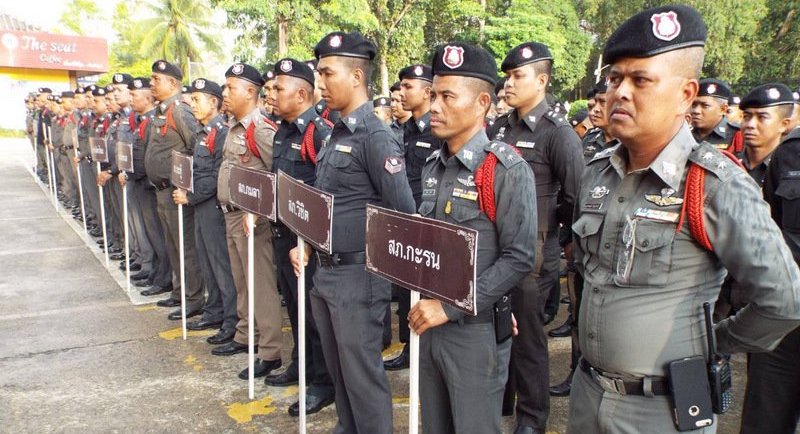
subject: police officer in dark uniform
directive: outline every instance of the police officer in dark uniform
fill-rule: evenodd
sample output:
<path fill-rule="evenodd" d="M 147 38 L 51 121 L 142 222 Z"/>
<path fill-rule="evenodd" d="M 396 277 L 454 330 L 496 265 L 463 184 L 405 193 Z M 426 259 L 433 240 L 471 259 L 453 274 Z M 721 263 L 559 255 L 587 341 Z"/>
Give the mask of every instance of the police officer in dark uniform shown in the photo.
<path fill-rule="evenodd" d="M 384 315 L 390 302 L 391 288 L 389 282 L 365 271 L 365 236 L 366 204 L 373 203 L 407 213 L 413 213 L 415 208 L 397 138 L 372 112 L 373 107 L 368 95 L 368 88 L 376 46 L 358 33 L 333 32 L 325 36 L 315 47 L 322 94 L 331 109 L 340 111 L 342 118 L 334 125 L 329 142 L 318 154 L 315 187 L 334 195 L 332 242 L 333 255 L 316 252 L 318 264 L 311 296 L 313 315 L 319 331 L 327 366 L 335 387 L 336 408 L 339 419 L 333 433 L 353 433 L 388 434 L 392 432 L 392 404 L 388 381 L 382 363 L 381 349 Z M 296 269 L 300 266 L 298 252 L 293 248 L 292 261 Z"/>
<path fill-rule="evenodd" d="M 452 43 L 437 48 L 432 63 L 433 79 L 430 119 L 432 134 L 445 142 L 440 150 L 432 153 L 423 170 L 423 189 L 419 213 L 424 216 L 478 230 L 476 316 L 470 316 L 437 300 L 424 299 L 411 308 L 409 319 L 410 327 L 420 335 L 420 393 L 423 431 L 430 433 L 501 433 L 501 412 L 503 389 L 507 379 L 511 347 L 511 315 L 507 308 L 498 313 L 507 317 L 493 320 L 496 302 L 502 303 L 515 285 L 532 271 L 537 253 L 537 212 L 534 176 L 530 168 L 511 146 L 500 142 L 490 142 L 483 127 L 484 117 L 490 108 L 497 70 L 494 57 L 483 48 L 463 43 Z"/>
<path fill-rule="evenodd" d="M 614 146 L 619 143 L 607 132 L 608 121 L 606 107 L 606 95 L 607 87 L 604 80 L 595 86 L 593 100 L 594 104 L 589 112 L 589 117 L 594 129 L 590 130 L 582 140 L 582 145 L 584 161 L 587 164 L 597 153 Z"/>
<path fill-rule="evenodd" d="M 728 100 L 731 96 L 731 90 L 725 82 L 712 78 L 700 79 L 698 94 L 692 105 L 691 113 L 692 119 L 691 124 L 693 128 L 692 133 L 698 142 L 704 141 L 714 145 L 721 149 L 728 149 L 731 145 L 735 135 L 739 130 L 739 126 L 729 122 L 726 116 L 728 108 Z"/>
<path fill-rule="evenodd" d="M 276 112 L 283 120 L 275 135 L 273 149 L 273 171 L 280 170 L 308 185 L 314 186 L 317 156 L 332 130 L 332 124 L 318 115 L 313 106 L 315 79 L 313 70 L 305 63 L 291 58 L 278 60 L 275 67 Z M 297 279 L 293 272 L 289 254 L 290 250 L 297 246 L 297 237 L 282 222 L 275 222 L 272 226 L 279 286 L 285 299 L 295 344 L 292 350 L 292 362 L 286 370 L 278 374 L 271 374 L 266 377 L 265 384 L 273 386 L 286 386 L 297 384 L 299 371 L 297 350 L 298 330 Z M 313 319 L 310 297 L 306 297 L 306 374 L 309 386 L 306 401 L 306 414 L 313 414 L 334 402 L 334 388 L 326 367 L 318 330 Z M 309 291 L 313 286 L 312 278 L 317 265 L 312 261 L 306 269 L 306 287 Z M 289 413 L 295 417 L 300 414 L 299 401 L 289 406 Z"/>
<path fill-rule="evenodd" d="M 413 116 L 410 112 L 403 109 L 401 98 L 401 85 L 399 81 L 396 81 L 390 88 L 391 110 L 393 121 L 391 126 L 392 130 L 397 131 L 398 129 L 402 132 L 404 124 Z"/>
<path fill-rule="evenodd" d="M 753 89 L 742 99 L 741 108 L 743 112 L 743 121 L 741 126 L 744 142 L 744 149 L 738 156 L 745 169 L 759 186 L 763 186 L 768 166 L 771 160 L 773 153 L 781 143 L 785 135 L 791 131 L 790 125 L 794 104 L 791 90 L 785 85 L 778 83 L 772 83 L 759 86 Z"/>
<path fill-rule="evenodd" d="M 560 255 L 558 236 L 558 224 L 571 225 L 575 199 L 583 167 L 579 139 L 565 118 L 565 113 L 551 110 L 545 98 L 547 85 L 551 77 L 552 57 L 546 45 L 528 41 L 510 50 L 501 66 L 507 77 L 505 88 L 507 102 L 514 110 L 497 120 L 489 133 L 489 137 L 514 145 L 533 171 L 536 183 L 538 226 L 538 235 L 536 263 L 531 274 L 521 281 L 512 294 L 512 307 L 519 324 L 520 334 L 514 338 L 509 379 L 506 391 L 507 404 L 513 402 L 513 391 L 517 392 L 517 433 L 544 432 L 549 409 L 548 378 L 549 373 L 547 340 L 543 327 L 547 322 L 545 304 L 553 284 L 557 284 Z"/>
<path fill-rule="evenodd" d="M 373 100 L 373 111 L 376 116 L 388 126 L 389 126 L 391 131 L 398 137 L 398 141 L 402 136 L 402 128 L 393 128 L 393 118 L 391 110 L 391 100 L 387 97 L 378 97 Z"/>
<path fill-rule="evenodd" d="M 232 274 L 227 242 L 225 220 L 217 199 L 217 179 L 222 159 L 223 150 L 228 131 L 223 114 L 218 113 L 223 100 L 221 87 L 218 83 L 202 78 L 193 81 L 189 89 L 193 114 L 203 127 L 194 146 L 193 171 L 193 192 L 188 192 L 182 189 L 174 189 L 173 198 L 176 204 L 193 206 L 194 210 L 195 224 L 195 238 L 199 265 L 202 270 L 207 293 L 207 297 L 201 318 L 186 325 L 188 330 L 201 330 L 219 328 L 219 338 L 233 337 L 238 319 L 236 308 L 236 290 Z"/>

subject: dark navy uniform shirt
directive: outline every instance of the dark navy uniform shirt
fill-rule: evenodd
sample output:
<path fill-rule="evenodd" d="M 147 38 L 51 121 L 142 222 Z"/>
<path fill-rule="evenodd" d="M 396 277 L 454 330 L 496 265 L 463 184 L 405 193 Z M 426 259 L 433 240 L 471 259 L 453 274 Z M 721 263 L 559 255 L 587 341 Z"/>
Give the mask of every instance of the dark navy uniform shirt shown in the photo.
<path fill-rule="evenodd" d="M 727 149 L 733 139 L 733 137 L 740 128 L 736 125 L 729 122 L 727 117 L 723 116 L 719 123 L 714 128 L 706 137 L 699 137 L 697 130 L 693 130 L 692 133 L 696 141 L 700 142 L 704 141 L 709 143 L 720 149 Z"/>
<path fill-rule="evenodd" d="M 330 135 L 332 127 L 317 114 L 314 107 L 311 107 L 292 122 L 283 121 L 275 135 L 273 149 L 273 169 L 275 173 L 281 170 L 295 179 L 302 180 L 305 184 L 314 186 L 315 180 L 315 166 L 309 157 L 305 161 L 302 157 L 301 150 L 304 136 L 309 125 L 314 124 L 314 150 L 319 154 L 322 144 Z"/>
<path fill-rule="evenodd" d="M 193 156 L 193 192 L 187 193 L 188 205 L 196 205 L 211 199 L 216 202 L 217 190 L 217 179 L 222 159 L 224 146 L 227 135 L 228 129 L 225 125 L 225 119 L 222 114 L 218 114 L 202 129 L 197 137 L 197 142 L 194 147 Z M 213 154 L 209 147 L 207 139 L 212 130 L 215 130 L 213 146 Z"/>
<path fill-rule="evenodd" d="M 406 167 L 406 171 L 416 206 L 421 204 L 422 188 L 421 176 L 423 168 L 428 157 L 435 151 L 441 148 L 442 141 L 433 137 L 431 132 L 430 121 L 430 113 L 428 112 L 418 119 L 410 118 L 403 126 L 403 138 Z"/>
<path fill-rule="evenodd" d="M 765 200 L 770 204 L 772 216 L 780 228 L 796 262 L 800 265 L 800 129 L 794 128 L 773 153 L 769 166 L 766 173 L 763 188 Z"/>

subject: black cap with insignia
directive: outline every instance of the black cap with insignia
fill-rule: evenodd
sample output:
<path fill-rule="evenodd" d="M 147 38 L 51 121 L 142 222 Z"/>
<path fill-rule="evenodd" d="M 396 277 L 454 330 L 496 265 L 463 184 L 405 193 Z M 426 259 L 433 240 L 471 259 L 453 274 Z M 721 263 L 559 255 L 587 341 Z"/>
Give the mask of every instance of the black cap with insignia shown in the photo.
<path fill-rule="evenodd" d="M 552 56 L 547 46 L 543 44 L 535 42 L 526 42 L 510 49 L 501 65 L 501 70 L 504 72 L 532 63 L 545 60 L 552 60 Z"/>
<path fill-rule="evenodd" d="M 387 108 L 391 107 L 391 100 L 387 97 L 380 97 L 375 99 L 374 98 L 373 104 L 374 108 L 384 107 Z"/>
<path fill-rule="evenodd" d="M 276 63 L 273 71 L 276 77 L 282 75 L 290 76 L 304 80 L 313 86 L 315 82 L 315 78 L 313 70 L 309 67 L 307 63 L 291 58 L 285 58 L 280 60 Z"/>
<path fill-rule="evenodd" d="M 569 122 L 571 126 L 574 127 L 576 126 L 585 120 L 588 116 L 588 112 L 586 109 L 582 109 L 578 111 L 570 118 Z"/>
<path fill-rule="evenodd" d="M 91 93 L 92 93 L 93 96 L 97 97 L 106 96 L 106 92 L 105 88 L 101 87 L 97 87 L 95 86 Z"/>
<path fill-rule="evenodd" d="M 45 87 L 41 87 L 39 88 L 38 89 L 38 93 L 42 94 L 45 93 L 52 93 L 52 90 L 49 88 Z"/>
<path fill-rule="evenodd" d="M 309 67 L 312 71 L 316 71 L 318 63 L 318 60 L 316 59 L 312 59 L 310 60 L 306 60 L 305 62 Z"/>
<path fill-rule="evenodd" d="M 648 58 L 674 50 L 692 47 L 704 47 L 707 36 L 707 28 L 700 13 L 692 7 L 684 5 L 668 5 L 646 10 L 631 17 L 618 27 L 608 40 L 603 53 L 603 61 L 608 64 L 612 64 L 621 58 Z"/>
<path fill-rule="evenodd" d="M 137 77 L 132 79 L 130 84 L 128 84 L 128 89 L 133 90 L 150 89 L 150 82 L 149 78 L 141 77 Z"/>
<path fill-rule="evenodd" d="M 268 63 L 266 66 L 265 72 L 261 75 L 261 77 L 265 84 L 270 81 L 274 80 L 276 78 L 274 70 L 274 64 Z"/>
<path fill-rule="evenodd" d="M 729 86 L 723 81 L 713 78 L 704 78 L 699 81 L 699 88 L 697 96 L 709 96 L 727 100 L 731 97 L 731 91 Z"/>
<path fill-rule="evenodd" d="M 787 86 L 781 83 L 768 83 L 754 88 L 745 96 L 741 99 L 740 107 L 743 111 L 749 108 L 759 108 L 790 104 L 794 104 L 794 100 L 791 89 Z"/>
<path fill-rule="evenodd" d="M 259 87 L 263 86 L 265 81 L 258 70 L 254 67 L 250 65 L 242 63 L 234 63 L 226 72 L 224 77 L 233 77 L 247 81 Z"/>
<path fill-rule="evenodd" d="M 78 86 L 74 91 L 75 94 L 78 95 L 85 94 L 86 92 L 85 88 Z"/>
<path fill-rule="evenodd" d="M 418 79 L 427 81 L 432 83 L 433 77 L 431 67 L 427 65 L 418 64 L 414 64 L 406 67 L 400 70 L 398 74 L 398 77 L 401 81 L 405 79 Z"/>
<path fill-rule="evenodd" d="M 110 84 L 106 86 L 105 89 L 107 93 L 108 94 L 109 94 L 113 93 L 115 89 L 113 84 Z"/>
<path fill-rule="evenodd" d="M 203 78 L 199 78 L 194 80 L 191 84 L 189 88 L 190 92 L 196 92 L 205 93 L 213 96 L 217 98 L 221 101 L 223 97 L 222 96 L 222 90 L 221 86 L 217 83 L 213 81 Z"/>
<path fill-rule="evenodd" d="M 741 101 L 741 97 L 733 95 L 732 94 L 728 100 L 728 105 L 731 106 L 739 106 L 739 105 Z"/>
<path fill-rule="evenodd" d="M 162 59 L 154 62 L 151 67 L 151 72 L 156 73 L 163 74 L 174 78 L 179 81 L 182 81 L 183 77 L 182 71 L 175 65 Z"/>
<path fill-rule="evenodd" d="M 62 92 L 61 93 L 61 98 L 74 98 L 75 94 L 74 92 L 70 91 L 64 91 Z"/>
<path fill-rule="evenodd" d="M 358 32 L 331 32 L 320 40 L 314 49 L 314 56 L 319 59 L 329 56 L 336 56 L 360 58 L 368 60 L 373 60 L 377 51 L 375 45 Z"/>
<path fill-rule="evenodd" d="M 485 49 L 481 47 L 466 43 L 458 42 L 453 42 L 438 47 L 433 55 L 432 70 L 434 76 L 462 76 L 480 79 L 489 82 L 493 87 L 496 83 L 497 77 L 497 66 L 494 56 Z"/>
<path fill-rule="evenodd" d="M 128 85 L 133 78 L 130 74 L 122 73 L 115 73 L 112 77 L 112 84 L 115 84 Z"/>
<path fill-rule="evenodd" d="M 398 81 L 392 84 L 390 88 L 390 92 L 400 91 L 401 89 L 401 83 Z"/>
<path fill-rule="evenodd" d="M 496 84 L 495 85 L 495 95 L 499 94 L 501 90 L 504 90 L 506 79 L 505 77 L 501 77 L 503 78 L 498 79 Z"/>

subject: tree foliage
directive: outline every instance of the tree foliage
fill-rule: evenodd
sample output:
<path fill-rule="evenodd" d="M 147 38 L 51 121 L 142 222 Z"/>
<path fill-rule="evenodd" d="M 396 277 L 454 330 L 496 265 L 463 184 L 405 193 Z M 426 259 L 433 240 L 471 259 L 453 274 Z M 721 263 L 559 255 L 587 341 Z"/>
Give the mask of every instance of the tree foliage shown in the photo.
<path fill-rule="evenodd" d="M 85 35 L 84 24 L 100 17 L 100 11 L 96 3 L 92 0 L 70 0 L 67 4 L 59 19 L 59 24 L 63 27 L 66 32 L 73 33 L 79 35 Z"/>

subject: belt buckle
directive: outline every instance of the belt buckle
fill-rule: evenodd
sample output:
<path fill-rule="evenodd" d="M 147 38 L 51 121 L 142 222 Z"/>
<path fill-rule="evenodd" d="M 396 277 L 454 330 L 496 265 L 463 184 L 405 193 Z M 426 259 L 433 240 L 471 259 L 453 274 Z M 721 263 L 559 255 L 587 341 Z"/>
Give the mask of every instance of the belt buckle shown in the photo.
<path fill-rule="evenodd" d="M 607 392 L 615 393 L 621 395 L 626 395 L 626 391 L 623 380 L 619 378 L 614 378 L 605 376 L 601 374 L 594 368 L 590 368 L 592 372 L 592 375 L 596 382 Z"/>
<path fill-rule="evenodd" d="M 320 252 L 316 251 L 318 252 L 315 252 L 320 266 L 328 268 L 332 268 L 334 264 L 333 265 L 333 260 L 331 256 L 327 254 Z"/>

